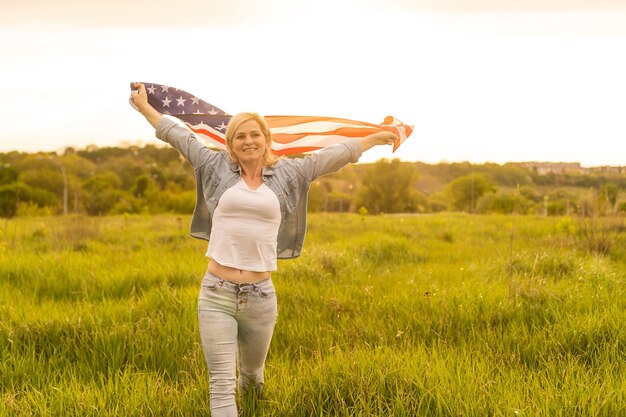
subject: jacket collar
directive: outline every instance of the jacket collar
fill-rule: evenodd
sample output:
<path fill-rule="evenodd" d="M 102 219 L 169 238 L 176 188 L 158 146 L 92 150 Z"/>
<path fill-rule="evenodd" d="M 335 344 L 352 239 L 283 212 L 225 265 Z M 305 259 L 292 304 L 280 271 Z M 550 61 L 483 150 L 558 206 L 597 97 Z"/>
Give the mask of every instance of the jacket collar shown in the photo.
<path fill-rule="evenodd" d="M 270 176 L 274 175 L 274 173 L 275 169 L 279 162 L 272 167 L 273 166 L 264 166 L 262 172 L 262 176 Z M 240 175 L 242 175 L 241 168 L 240 164 L 229 162 L 229 166 L 231 171 L 236 172 Z"/>

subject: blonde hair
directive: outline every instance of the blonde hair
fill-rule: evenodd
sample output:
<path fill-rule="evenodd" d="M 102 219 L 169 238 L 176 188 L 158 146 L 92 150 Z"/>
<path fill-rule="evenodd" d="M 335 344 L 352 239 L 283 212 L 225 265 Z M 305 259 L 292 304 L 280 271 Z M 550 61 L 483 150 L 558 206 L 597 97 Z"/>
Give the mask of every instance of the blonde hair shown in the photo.
<path fill-rule="evenodd" d="M 266 145 L 265 152 L 263 156 L 263 162 L 265 166 L 271 166 L 275 164 L 278 159 L 271 151 L 271 146 L 272 142 L 271 137 L 271 132 L 269 126 L 264 118 L 257 113 L 251 112 L 241 112 L 232 117 L 229 122 L 225 133 L 226 146 L 231 162 L 235 163 L 239 163 L 239 161 L 232 149 L 232 143 L 237 130 L 241 124 L 254 119 L 259 125 L 266 141 Z"/>

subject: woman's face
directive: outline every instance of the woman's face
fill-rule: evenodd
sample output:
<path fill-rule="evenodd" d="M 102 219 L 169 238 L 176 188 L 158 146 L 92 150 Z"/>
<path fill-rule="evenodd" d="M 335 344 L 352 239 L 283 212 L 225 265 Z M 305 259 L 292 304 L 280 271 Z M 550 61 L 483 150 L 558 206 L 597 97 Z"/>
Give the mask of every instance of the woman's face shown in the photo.
<path fill-rule="evenodd" d="M 266 149 L 266 139 L 262 132 L 260 125 L 256 120 L 252 119 L 240 124 L 234 134 L 232 142 L 232 150 L 233 152 L 240 162 L 254 162 L 258 160 L 262 160 Z"/>

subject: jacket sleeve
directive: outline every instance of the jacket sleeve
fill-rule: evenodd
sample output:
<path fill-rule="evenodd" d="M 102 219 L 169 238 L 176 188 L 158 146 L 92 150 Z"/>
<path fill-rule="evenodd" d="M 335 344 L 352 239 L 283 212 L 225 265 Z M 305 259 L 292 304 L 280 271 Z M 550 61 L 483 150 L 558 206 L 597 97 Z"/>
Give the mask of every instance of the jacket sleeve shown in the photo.
<path fill-rule="evenodd" d="M 196 138 L 195 134 L 179 121 L 169 116 L 163 116 L 160 121 L 156 129 L 156 136 L 160 139 L 176 148 L 191 165 L 194 169 L 211 162 L 218 154 L 218 153 L 210 149 Z"/>
<path fill-rule="evenodd" d="M 349 163 L 356 163 L 362 154 L 359 142 L 359 139 L 351 139 L 351 140 L 331 146 L 311 155 L 299 160 L 299 168 L 301 173 L 309 182 L 320 176 L 335 172 L 339 170 Z"/>

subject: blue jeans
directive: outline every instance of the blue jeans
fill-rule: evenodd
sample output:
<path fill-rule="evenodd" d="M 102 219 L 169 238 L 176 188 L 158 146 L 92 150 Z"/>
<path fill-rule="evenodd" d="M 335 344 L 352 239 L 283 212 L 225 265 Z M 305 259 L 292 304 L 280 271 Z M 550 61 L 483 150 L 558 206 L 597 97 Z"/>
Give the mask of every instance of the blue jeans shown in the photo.
<path fill-rule="evenodd" d="M 202 282 L 198 303 L 198 310 L 200 333 L 205 359 L 208 365 L 210 381 L 210 405 L 212 417 L 237 417 L 237 408 L 235 394 L 237 384 L 240 396 L 253 389 L 257 396 L 261 394 L 264 381 L 264 366 L 277 317 L 277 301 L 274 287 L 271 278 L 252 284 L 235 284 L 207 272 Z M 239 373 L 238 384 L 236 378 L 237 366 Z"/>

